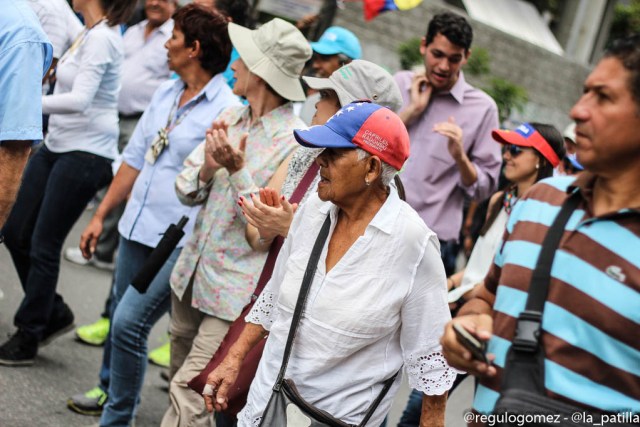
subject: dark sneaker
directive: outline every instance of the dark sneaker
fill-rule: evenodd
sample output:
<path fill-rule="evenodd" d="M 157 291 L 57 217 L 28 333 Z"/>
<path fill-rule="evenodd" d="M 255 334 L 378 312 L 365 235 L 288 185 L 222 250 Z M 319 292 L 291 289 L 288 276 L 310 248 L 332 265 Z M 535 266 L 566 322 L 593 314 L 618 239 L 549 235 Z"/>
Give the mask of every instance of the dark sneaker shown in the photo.
<path fill-rule="evenodd" d="M 44 332 L 40 343 L 40 347 L 43 347 L 49 344 L 55 339 L 64 334 L 71 331 L 75 328 L 74 320 L 74 316 L 70 308 L 65 303 L 63 312 L 58 314 L 51 320 Z"/>
<path fill-rule="evenodd" d="M 38 341 L 36 337 L 20 329 L 15 334 L 11 336 L 9 340 L 0 347 L 0 365 L 11 366 L 28 366 L 33 365 L 38 349 Z"/>
<path fill-rule="evenodd" d="M 85 415 L 97 416 L 101 414 L 107 401 L 107 393 L 103 391 L 100 387 L 96 387 L 85 393 L 75 395 L 68 399 L 67 404 L 68 407 L 75 412 Z"/>

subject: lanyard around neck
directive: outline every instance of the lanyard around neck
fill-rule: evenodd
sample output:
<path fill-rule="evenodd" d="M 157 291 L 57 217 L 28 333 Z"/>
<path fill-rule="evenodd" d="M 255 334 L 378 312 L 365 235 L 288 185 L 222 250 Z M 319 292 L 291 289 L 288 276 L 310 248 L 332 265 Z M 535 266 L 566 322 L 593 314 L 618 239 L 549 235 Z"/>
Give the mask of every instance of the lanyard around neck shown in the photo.
<path fill-rule="evenodd" d="M 184 93 L 184 89 L 178 93 L 171 109 L 164 129 L 167 134 L 171 132 L 174 128 L 178 126 L 183 120 L 205 97 L 205 93 L 203 93 L 197 97 L 197 99 L 191 103 L 188 107 L 179 114 L 177 113 L 179 108 L 178 107 L 180 97 Z"/>
<path fill-rule="evenodd" d="M 81 33 L 79 34 L 71 45 L 65 52 L 59 60 L 58 64 L 65 62 L 71 54 L 77 50 L 84 42 L 86 38 L 90 31 L 106 20 L 104 17 L 98 21 L 90 27 L 85 27 Z"/>

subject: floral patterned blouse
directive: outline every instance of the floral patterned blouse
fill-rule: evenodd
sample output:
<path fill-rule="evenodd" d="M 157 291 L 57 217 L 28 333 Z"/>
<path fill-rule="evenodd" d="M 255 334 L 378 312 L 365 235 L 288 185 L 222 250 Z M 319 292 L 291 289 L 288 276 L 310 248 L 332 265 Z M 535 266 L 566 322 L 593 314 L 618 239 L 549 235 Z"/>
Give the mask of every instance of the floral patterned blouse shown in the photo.
<path fill-rule="evenodd" d="M 292 104 L 288 103 L 275 109 L 251 123 L 249 106 L 232 107 L 223 111 L 217 119 L 229 123 L 228 136 L 231 144 L 237 146 L 243 133 L 248 133 L 244 168 L 230 176 L 225 168 L 218 169 L 211 181 L 207 183 L 199 182 L 198 173 L 204 161 L 204 141 L 187 158 L 184 163 L 185 168 L 176 178 L 176 191 L 181 202 L 187 205 L 204 205 L 197 216 L 193 234 L 184 247 L 169 280 L 174 293 L 181 299 L 191 279 L 193 279 L 192 306 L 206 314 L 230 321 L 235 320 L 250 299 L 265 261 L 266 254 L 252 250 L 245 238 L 246 222 L 237 204 L 239 195 L 245 196 L 266 185 L 279 165 L 297 146 L 292 130 L 306 126 L 293 112 Z"/>

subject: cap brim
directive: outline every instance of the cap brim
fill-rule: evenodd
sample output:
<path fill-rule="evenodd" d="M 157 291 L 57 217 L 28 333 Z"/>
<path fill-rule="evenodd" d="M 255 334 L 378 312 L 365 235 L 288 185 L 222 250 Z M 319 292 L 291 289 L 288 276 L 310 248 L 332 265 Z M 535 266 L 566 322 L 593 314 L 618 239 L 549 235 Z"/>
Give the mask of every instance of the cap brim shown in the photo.
<path fill-rule="evenodd" d="M 304 101 L 306 97 L 300 81 L 298 77 L 290 76 L 284 73 L 258 48 L 253 39 L 254 31 L 230 22 L 228 26 L 228 32 L 232 43 L 238 52 L 240 57 L 250 71 L 265 80 L 279 95 L 288 100 L 295 101 Z"/>
<path fill-rule="evenodd" d="M 302 76 L 303 79 L 307 84 L 310 88 L 317 90 L 330 89 L 335 91 L 336 89 L 335 85 L 327 78 L 312 77 L 308 76 Z"/>
<path fill-rule="evenodd" d="M 322 78 L 305 76 L 303 78 L 310 88 L 317 90 L 324 90 L 329 89 L 334 91 L 337 95 L 341 106 L 343 106 L 360 99 L 355 97 L 342 88 L 333 83 L 330 78 Z"/>
<path fill-rule="evenodd" d="M 526 147 L 532 147 L 531 143 L 527 141 L 528 140 L 518 133 L 514 131 L 502 130 L 492 130 L 491 134 L 493 139 L 498 142 L 502 144 L 509 144 Z"/>
<path fill-rule="evenodd" d="M 305 129 L 298 129 L 294 130 L 294 137 L 300 145 L 311 148 L 357 148 L 357 146 L 328 127 L 324 125 L 318 125 Z"/>
<path fill-rule="evenodd" d="M 312 50 L 322 55 L 335 55 L 341 53 L 341 50 L 331 43 L 326 43 L 321 41 L 319 42 L 314 42 L 310 43 Z"/>
<path fill-rule="evenodd" d="M 574 169 L 582 171 L 584 168 L 576 159 L 570 156 L 566 156 L 566 157 L 569 161 L 573 167 Z"/>

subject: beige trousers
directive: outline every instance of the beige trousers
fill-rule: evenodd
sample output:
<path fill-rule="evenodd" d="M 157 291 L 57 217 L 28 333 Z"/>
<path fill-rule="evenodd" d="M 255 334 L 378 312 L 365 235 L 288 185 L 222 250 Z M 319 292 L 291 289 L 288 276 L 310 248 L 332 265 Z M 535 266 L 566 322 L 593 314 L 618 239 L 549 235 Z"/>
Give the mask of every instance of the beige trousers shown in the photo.
<path fill-rule="evenodd" d="M 203 313 L 191 306 L 192 294 L 192 284 L 190 284 L 184 294 L 181 302 L 172 291 L 172 301 L 170 331 L 171 335 L 171 353 L 170 376 L 171 380 L 169 390 L 170 405 L 163 417 L 161 427 L 215 427 L 214 415 L 207 413 L 202 396 L 190 389 L 187 384 L 191 379 L 202 371 L 219 346 L 232 323 Z"/>

